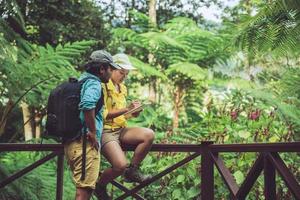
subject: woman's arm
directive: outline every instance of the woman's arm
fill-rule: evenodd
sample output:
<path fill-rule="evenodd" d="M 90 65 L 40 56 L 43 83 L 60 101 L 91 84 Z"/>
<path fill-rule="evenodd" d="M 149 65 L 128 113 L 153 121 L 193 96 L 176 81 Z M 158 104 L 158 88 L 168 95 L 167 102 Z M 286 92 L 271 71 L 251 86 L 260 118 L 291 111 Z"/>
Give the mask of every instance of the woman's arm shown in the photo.
<path fill-rule="evenodd" d="M 120 116 L 121 115 L 122 115 L 130 110 L 135 109 L 135 108 L 140 106 L 140 102 L 136 101 L 133 101 L 129 106 L 125 108 L 119 109 L 110 110 L 107 115 L 106 118 L 107 119 L 112 119 Z"/>
<path fill-rule="evenodd" d="M 106 115 L 106 119 L 112 119 L 120 116 L 121 115 L 122 115 L 130 110 L 129 108 L 124 108 L 122 109 L 112 110 L 108 112 L 107 117 Z"/>

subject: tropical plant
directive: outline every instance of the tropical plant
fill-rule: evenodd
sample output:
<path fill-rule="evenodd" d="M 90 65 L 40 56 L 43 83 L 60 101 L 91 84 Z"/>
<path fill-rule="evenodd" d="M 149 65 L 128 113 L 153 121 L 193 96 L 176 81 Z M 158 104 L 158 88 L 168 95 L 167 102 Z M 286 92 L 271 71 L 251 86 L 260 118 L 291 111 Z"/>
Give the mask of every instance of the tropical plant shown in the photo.
<path fill-rule="evenodd" d="M 55 199 L 56 193 L 56 159 L 53 159 L 40 166 L 22 177 L 16 180 L 10 184 L 0 190 L 0 200 L 18 200 L 20 199 L 25 200 Z M 7 177 L 11 175 L 17 171 L 29 165 L 34 161 L 42 158 L 47 155 L 47 153 L 35 152 L 27 153 L 29 152 L 16 152 L 12 153 L 0 153 L 0 177 L 2 180 Z M 64 199 L 68 200 L 74 199 L 75 193 L 75 187 L 72 181 L 70 172 L 67 170 L 67 166 L 65 163 L 64 178 L 64 189 L 63 193 L 64 195 Z"/>
<path fill-rule="evenodd" d="M 194 21 L 186 18 L 179 17 L 169 21 L 162 29 L 161 31 L 151 31 L 143 33 L 138 33 L 130 29 L 122 28 L 113 29 L 114 39 L 111 44 L 112 47 L 120 47 L 130 54 L 135 56 L 148 63 L 154 68 L 169 76 L 167 77 L 172 81 L 170 85 L 175 85 L 170 95 L 173 96 L 174 114 L 174 121 L 173 126 L 174 128 L 178 127 L 178 115 L 183 104 L 184 91 L 188 91 L 188 88 L 194 87 L 196 82 L 205 78 L 204 77 L 205 72 L 201 68 L 209 68 L 216 60 L 216 58 L 221 59 L 227 54 L 224 51 L 226 44 L 221 37 L 211 32 L 201 30 Z M 155 89 L 159 87 L 157 84 L 159 82 L 161 88 L 162 82 L 152 79 L 150 83 L 156 83 Z M 147 57 L 144 55 L 151 55 L 152 58 Z"/>
<path fill-rule="evenodd" d="M 45 106 L 45 103 L 49 92 L 56 84 L 65 80 L 70 76 L 77 76 L 78 74 L 72 64 L 77 57 L 95 44 L 95 41 L 84 41 L 64 44 L 64 46 L 60 45 L 54 48 L 49 45 L 45 47 L 32 44 L 25 40 L 12 30 L 4 20 L 0 19 L 1 32 L 0 37 L 1 55 L 0 59 L 1 69 L 0 73 L 1 79 L 1 87 L 0 89 L 2 106 L 5 107 L 3 112 L 1 114 L 0 130 L 0 135 L 2 135 L 4 131 L 6 120 L 12 109 L 22 101 L 33 107 L 33 113 L 40 115 L 42 110 Z"/>
<path fill-rule="evenodd" d="M 284 55 L 290 50 L 297 51 L 299 44 L 300 22 L 300 5 L 299 1 L 293 0 L 286 1 L 284 0 L 277 0 L 270 3 L 265 4 L 264 8 L 260 10 L 258 14 L 252 18 L 241 25 L 241 31 L 238 35 L 236 39 L 237 44 L 247 51 L 247 52 L 256 54 L 258 52 L 262 53 L 271 51 L 275 50 L 280 53 Z"/>

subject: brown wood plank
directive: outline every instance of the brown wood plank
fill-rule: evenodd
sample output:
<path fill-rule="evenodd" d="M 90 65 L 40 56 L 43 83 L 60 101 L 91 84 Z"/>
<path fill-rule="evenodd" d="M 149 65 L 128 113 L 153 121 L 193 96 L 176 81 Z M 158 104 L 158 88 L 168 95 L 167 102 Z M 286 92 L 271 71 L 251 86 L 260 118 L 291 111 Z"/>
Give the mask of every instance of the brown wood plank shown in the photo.
<path fill-rule="evenodd" d="M 264 190 L 265 200 L 275 200 L 276 198 L 276 182 L 275 178 L 276 178 L 275 168 L 270 160 L 265 155 L 264 162 Z"/>
<path fill-rule="evenodd" d="M 278 172 L 279 173 L 289 189 L 290 189 L 292 193 L 296 199 L 300 199 L 300 186 L 299 184 L 292 173 L 290 171 L 281 158 L 278 153 L 274 153 L 274 152 L 268 154 L 268 158 L 273 164 Z"/>
<path fill-rule="evenodd" d="M 3 143 L 1 144 L 0 145 L 0 152 L 5 151 L 64 151 L 64 146 L 61 144 L 36 144 L 18 143 Z"/>
<path fill-rule="evenodd" d="M 216 144 L 210 145 L 212 152 L 300 152 L 300 142 L 290 142 L 286 143 L 262 143 L 242 144 Z"/>
<path fill-rule="evenodd" d="M 43 158 L 37 161 L 21 170 L 8 177 L 2 181 L 0 183 L 0 188 L 2 188 L 6 186 L 6 185 L 19 178 L 25 174 L 29 172 L 39 166 L 51 159 L 55 157 L 58 154 L 53 152 Z"/>
<path fill-rule="evenodd" d="M 63 200 L 63 185 L 64 169 L 64 153 L 60 153 L 58 156 L 57 161 L 57 171 L 56 188 L 56 200 Z"/>
<path fill-rule="evenodd" d="M 129 192 L 130 190 L 126 187 L 118 182 L 114 180 L 115 181 L 113 181 L 110 183 L 117 187 L 121 190 L 125 192 Z M 138 200 L 145 200 L 143 197 L 138 194 L 132 194 L 132 198 L 133 197 Z"/>
<path fill-rule="evenodd" d="M 209 147 L 212 143 L 213 142 L 203 142 L 201 143 L 203 147 L 201 158 L 201 173 L 200 171 L 201 177 L 201 200 L 213 200 L 214 198 L 214 164 Z"/>
<path fill-rule="evenodd" d="M 171 166 L 154 176 L 150 179 L 146 181 L 143 182 L 128 192 L 126 192 L 122 195 L 115 199 L 118 200 L 119 200 L 127 198 L 128 196 L 132 196 L 132 195 L 153 182 L 159 179 L 167 174 L 180 167 L 188 162 L 192 160 L 200 155 L 200 153 L 195 153 L 187 157 L 175 164 Z"/>
<path fill-rule="evenodd" d="M 201 152 L 202 148 L 201 144 L 153 144 L 150 150 L 150 151 L 155 152 Z M 135 145 L 124 145 L 122 146 L 123 150 L 128 151 L 134 151 L 136 147 Z"/>
<path fill-rule="evenodd" d="M 255 182 L 263 169 L 264 165 L 264 155 L 262 154 L 260 154 L 256 161 L 254 163 L 252 167 L 246 177 L 240 188 L 237 193 L 236 197 L 240 200 L 244 200 L 248 194 L 252 187 Z"/>
<path fill-rule="evenodd" d="M 236 198 L 236 195 L 239 189 L 239 187 L 236 182 L 234 178 L 231 173 L 225 165 L 223 161 L 218 154 L 211 154 L 212 157 L 217 168 L 223 179 L 229 190 L 231 194 L 231 198 L 234 199 Z"/>

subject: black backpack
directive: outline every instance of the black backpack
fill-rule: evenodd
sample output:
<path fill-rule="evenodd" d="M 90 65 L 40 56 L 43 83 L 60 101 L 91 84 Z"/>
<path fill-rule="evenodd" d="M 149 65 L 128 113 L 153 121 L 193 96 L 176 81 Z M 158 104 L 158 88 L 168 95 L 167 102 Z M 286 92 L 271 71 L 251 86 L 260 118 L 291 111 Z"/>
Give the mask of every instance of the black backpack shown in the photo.
<path fill-rule="evenodd" d="M 73 140 L 77 138 L 82 135 L 82 129 L 84 125 L 79 118 L 80 112 L 79 108 L 81 87 L 85 81 L 91 79 L 99 80 L 90 76 L 79 81 L 74 78 L 69 78 L 69 81 L 63 83 L 59 85 L 54 89 L 51 92 L 48 99 L 47 110 L 46 131 L 46 135 L 53 138 L 63 142 Z M 102 107 L 104 103 L 103 93 L 96 106 L 95 113 L 98 113 Z"/>

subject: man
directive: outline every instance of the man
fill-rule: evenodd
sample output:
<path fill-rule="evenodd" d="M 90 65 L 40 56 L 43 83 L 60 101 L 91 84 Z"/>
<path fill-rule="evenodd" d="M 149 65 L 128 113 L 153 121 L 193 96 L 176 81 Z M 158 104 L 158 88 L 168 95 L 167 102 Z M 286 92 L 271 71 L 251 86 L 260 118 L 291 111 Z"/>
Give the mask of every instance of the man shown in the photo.
<path fill-rule="evenodd" d="M 101 82 L 106 84 L 109 80 L 114 69 L 119 69 L 120 67 L 114 63 L 112 57 L 108 52 L 101 50 L 97 50 L 92 53 L 88 62 L 85 66 L 85 72 L 80 76 L 79 81 L 88 77 L 91 77 L 82 84 L 81 90 L 79 107 L 80 111 L 80 118 L 85 127 L 83 131 L 85 134 L 75 140 L 65 143 L 65 153 L 67 161 L 71 169 L 76 188 L 76 200 L 89 200 L 95 187 L 99 172 L 100 166 L 100 158 L 99 147 L 103 126 L 102 109 L 95 113 L 95 109 L 98 102 L 101 97 L 102 91 L 98 89 L 101 88 Z M 86 136 L 88 141 L 86 147 L 86 175 L 84 179 L 81 178 L 82 164 L 83 137 Z"/>
<path fill-rule="evenodd" d="M 128 107 L 126 103 L 127 90 L 123 82 L 126 78 L 130 70 L 134 69 L 126 54 L 118 54 L 113 57 L 115 63 L 117 64 L 122 68 L 113 71 L 110 81 L 104 85 L 104 99 L 107 112 L 105 120 L 104 131 L 101 142 L 102 153 L 112 166 L 104 170 L 100 177 L 95 190 L 95 194 L 98 199 L 105 200 L 111 199 L 106 191 L 106 185 L 117 177 L 123 174 L 127 182 L 136 182 L 140 183 L 144 181 L 149 180 L 151 176 L 142 174 L 139 167 L 143 159 L 145 158 L 151 147 L 154 139 L 154 133 L 150 128 L 136 127 L 128 127 L 126 122 L 128 117 L 138 117 L 140 110 L 129 115 L 123 115 L 130 110 L 139 108 L 142 105 L 137 101 L 133 101 Z M 128 165 L 126 157 L 121 147 L 122 144 L 136 145 L 133 157 L 129 165 Z"/>

